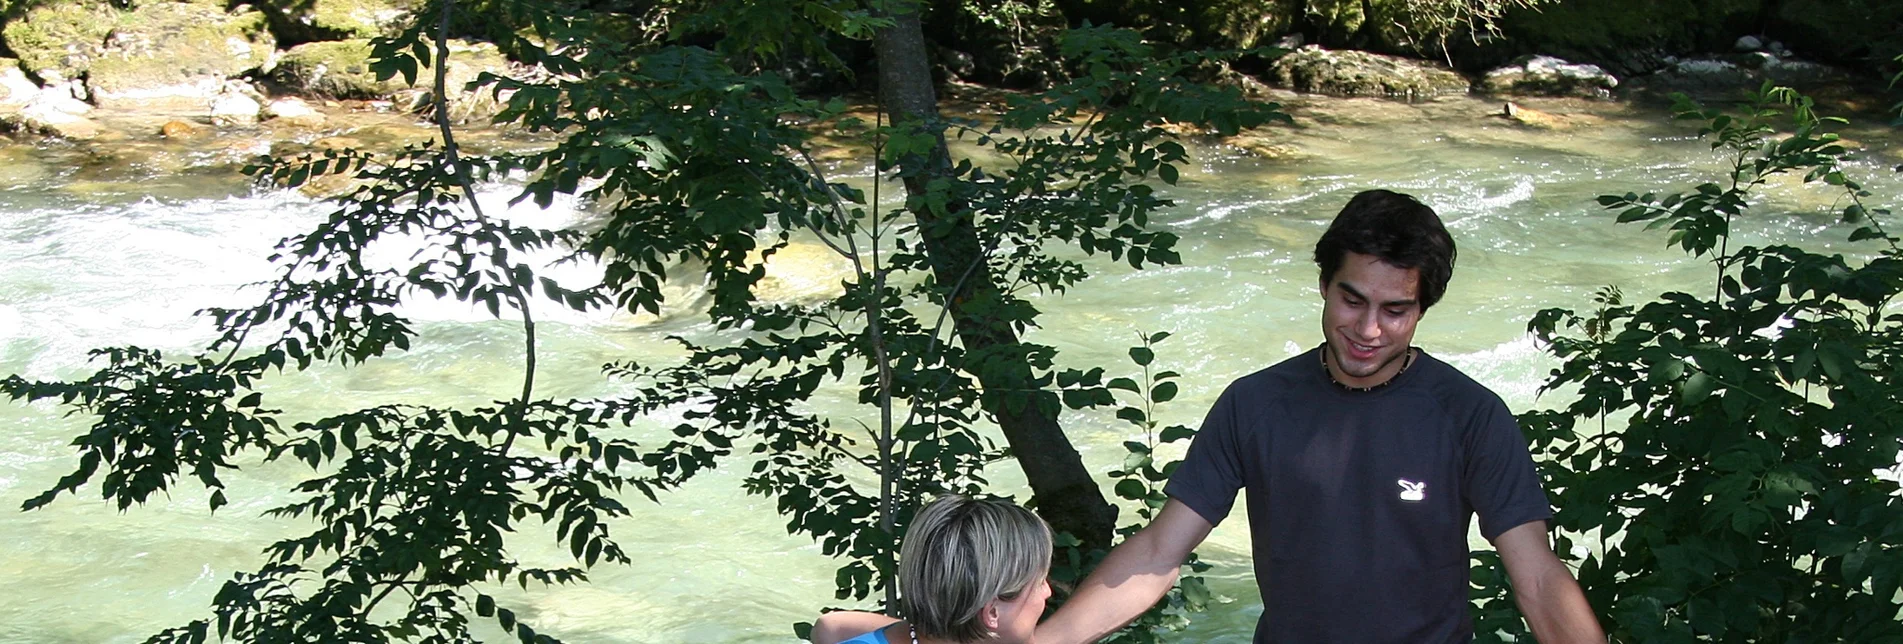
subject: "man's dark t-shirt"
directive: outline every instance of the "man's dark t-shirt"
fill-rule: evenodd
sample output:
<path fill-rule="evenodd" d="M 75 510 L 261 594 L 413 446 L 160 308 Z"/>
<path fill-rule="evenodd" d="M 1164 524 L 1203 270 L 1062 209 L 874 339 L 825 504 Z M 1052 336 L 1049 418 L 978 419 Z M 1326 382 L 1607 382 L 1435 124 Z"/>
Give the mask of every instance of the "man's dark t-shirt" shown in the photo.
<path fill-rule="evenodd" d="M 1478 512 L 1482 534 L 1490 541 L 1508 529 L 1552 515 L 1522 434 L 1500 397 L 1455 369 L 1423 352 L 1387 385 L 1368 391 L 1350 391 L 1331 382 L 1315 349 L 1238 380 L 1219 397 L 1165 492 L 1216 525 L 1229 514 L 1239 489 L 1246 488 L 1255 574 L 1266 607 L 1257 627 L 1255 642 L 1445 643 L 1471 640 L 1467 536 L 1470 518 Z"/>

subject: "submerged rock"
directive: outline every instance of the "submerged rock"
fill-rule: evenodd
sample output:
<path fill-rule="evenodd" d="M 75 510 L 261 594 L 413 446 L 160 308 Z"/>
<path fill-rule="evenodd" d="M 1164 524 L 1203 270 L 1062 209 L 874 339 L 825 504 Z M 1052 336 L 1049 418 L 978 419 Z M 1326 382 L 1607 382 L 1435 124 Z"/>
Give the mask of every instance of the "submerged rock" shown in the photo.
<path fill-rule="evenodd" d="M 190 123 L 179 120 L 171 120 L 162 125 L 159 132 L 162 137 L 170 139 L 187 138 L 196 135 L 199 131 L 198 127 Z"/>
<path fill-rule="evenodd" d="M 1659 72 L 1634 81 L 1644 87 L 1662 91 L 1727 92 L 1739 89 L 1753 89 L 1767 80 L 1777 84 L 1802 88 L 1846 82 L 1852 79 L 1854 75 L 1837 67 L 1791 58 L 1769 51 L 1759 51 L 1743 54 L 1681 59 L 1667 58 L 1669 66 Z"/>
<path fill-rule="evenodd" d="M 1491 94 L 1514 95 L 1607 97 L 1619 81 L 1597 65 L 1571 64 L 1564 60 L 1548 56 L 1534 56 L 1520 59 L 1513 64 L 1490 71 L 1483 78 L 1479 84 L 1480 90 Z"/>
<path fill-rule="evenodd" d="M 1435 63 L 1356 51 L 1333 51 L 1310 45 L 1280 57 L 1271 66 L 1268 81 L 1272 84 L 1305 92 L 1352 96 L 1371 95 L 1414 98 L 1467 92 L 1470 84 L 1464 76 Z"/>
<path fill-rule="evenodd" d="M 1504 106 L 1501 116 L 1514 123 L 1541 129 L 1564 129 L 1568 127 L 1568 123 L 1564 117 L 1542 111 L 1526 108 L 1508 101 Z"/>
<path fill-rule="evenodd" d="M 1230 145 L 1260 159 L 1272 161 L 1297 161 L 1306 159 L 1310 156 L 1299 147 L 1288 143 L 1277 142 L 1261 136 L 1245 134 L 1228 138 L 1225 142 Z"/>

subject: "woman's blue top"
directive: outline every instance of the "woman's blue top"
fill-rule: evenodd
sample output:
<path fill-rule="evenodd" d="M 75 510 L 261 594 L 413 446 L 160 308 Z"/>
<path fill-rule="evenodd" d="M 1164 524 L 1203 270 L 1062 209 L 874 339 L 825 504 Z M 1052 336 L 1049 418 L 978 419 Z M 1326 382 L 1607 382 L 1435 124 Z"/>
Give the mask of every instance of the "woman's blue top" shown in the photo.
<path fill-rule="evenodd" d="M 888 639 L 884 634 L 885 626 L 873 631 L 843 641 L 838 644 L 890 644 Z"/>

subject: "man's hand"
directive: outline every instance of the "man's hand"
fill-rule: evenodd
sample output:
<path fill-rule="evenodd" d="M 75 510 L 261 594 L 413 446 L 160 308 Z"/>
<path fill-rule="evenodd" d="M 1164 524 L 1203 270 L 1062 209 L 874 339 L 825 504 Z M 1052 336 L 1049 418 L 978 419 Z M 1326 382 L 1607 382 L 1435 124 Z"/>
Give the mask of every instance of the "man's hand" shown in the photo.
<path fill-rule="evenodd" d="M 1583 593 L 1571 573 L 1553 552 L 1549 544 L 1546 522 L 1533 521 L 1508 530 L 1493 540 L 1513 585 L 1515 602 L 1525 617 L 1537 640 L 1542 644 L 1604 644 L 1607 639 Z"/>
<path fill-rule="evenodd" d="M 1151 524 L 1116 547 L 1055 614 L 1038 626 L 1035 638 L 1037 644 L 1079 644 L 1096 641 L 1114 632 L 1149 608 L 1171 588 L 1190 552 L 1206 538 L 1213 526 L 1193 509 L 1171 498 Z"/>

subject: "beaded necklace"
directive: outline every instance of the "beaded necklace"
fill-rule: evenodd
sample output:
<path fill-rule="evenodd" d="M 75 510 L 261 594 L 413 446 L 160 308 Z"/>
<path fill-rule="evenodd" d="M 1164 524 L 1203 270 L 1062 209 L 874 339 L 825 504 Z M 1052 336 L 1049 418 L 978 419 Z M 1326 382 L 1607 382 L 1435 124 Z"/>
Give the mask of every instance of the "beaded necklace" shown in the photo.
<path fill-rule="evenodd" d="M 1414 350 L 1411 346 L 1407 348 L 1400 370 L 1388 379 L 1376 384 L 1365 387 L 1359 387 L 1343 383 L 1336 378 L 1334 373 L 1328 366 L 1327 358 L 1328 354 L 1328 345 L 1325 341 L 1321 346 L 1319 351 L 1320 363 L 1324 372 L 1333 384 L 1350 392 L 1368 392 L 1384 387 L 1394 382 L 1411 366 L 1414 356 Z"/>

